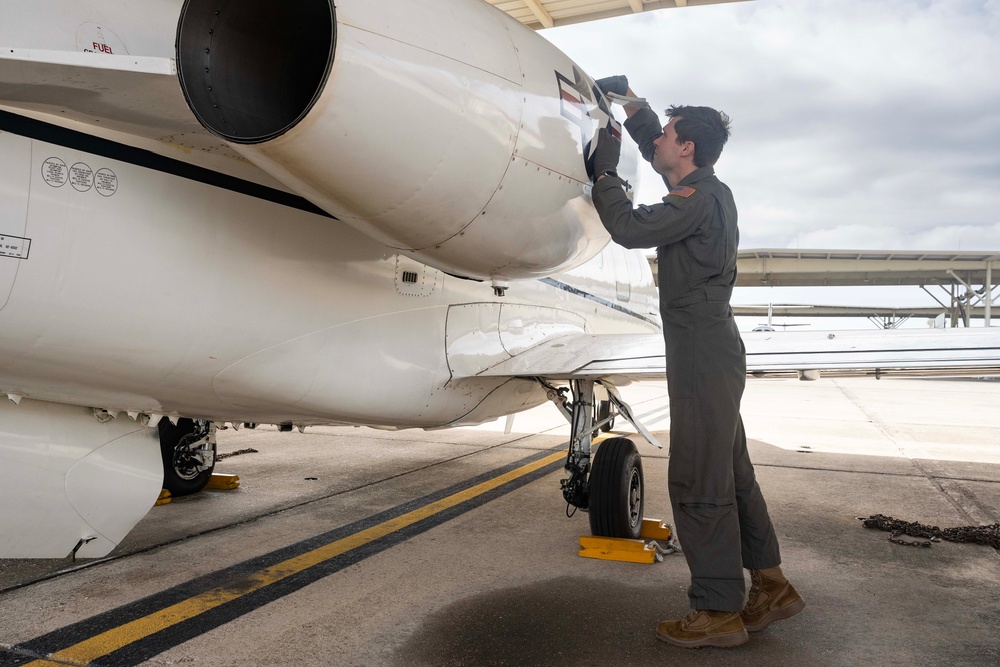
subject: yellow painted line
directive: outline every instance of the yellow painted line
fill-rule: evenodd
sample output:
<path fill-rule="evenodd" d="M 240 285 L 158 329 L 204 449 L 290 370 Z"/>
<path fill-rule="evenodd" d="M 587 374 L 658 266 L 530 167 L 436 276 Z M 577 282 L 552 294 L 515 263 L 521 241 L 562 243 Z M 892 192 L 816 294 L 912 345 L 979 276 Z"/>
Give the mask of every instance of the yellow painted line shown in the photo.
<path fill-rule="evenodd" d="M 472 487 L 382 523 L 259 571 L 227 587 L 216 588 L 146 616 L 107 631 L 49 656 L 49 660 L 40 660 L 28 663 L 28 667 L 40 667 L 54 664 L 51 659 L 84 665 L 171 626 L 192 618 L 212 609 L 390 534 L 485 493 L 565 457 L 565 452 L 559 452 L 530 463 Z"/>

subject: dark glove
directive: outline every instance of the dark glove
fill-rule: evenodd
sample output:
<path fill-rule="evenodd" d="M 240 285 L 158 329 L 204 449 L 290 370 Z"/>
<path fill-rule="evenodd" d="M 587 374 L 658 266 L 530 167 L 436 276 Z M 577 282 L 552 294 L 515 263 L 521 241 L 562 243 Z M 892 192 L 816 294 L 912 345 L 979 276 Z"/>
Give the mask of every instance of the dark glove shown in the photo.
<path fill-rule="evenodd" d="M 611 93 L 615 93 L 622 96 L 626 96 L 629 86 L 628 79 L 624 74 L 598 79 L 595 83 L 604 95 Z"/>
<path fill-rule="evenodd" d="M 610 172 L 617 175 L 617 167 L 620 159 L 621 141 L 611 135 L 607 128 L 601 128 L 596 134 L 594 139 L 595 145 L 593 153 L 593 177 L 594 183 L 603 174 Z"/>

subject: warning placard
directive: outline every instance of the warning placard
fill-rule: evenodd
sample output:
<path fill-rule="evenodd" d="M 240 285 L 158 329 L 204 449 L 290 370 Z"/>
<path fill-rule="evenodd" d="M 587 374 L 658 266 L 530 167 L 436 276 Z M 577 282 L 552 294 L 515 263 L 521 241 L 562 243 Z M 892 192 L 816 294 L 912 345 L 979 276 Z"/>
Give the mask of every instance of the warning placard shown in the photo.
<path fill-rule="evenodd" d="M 70 167 L 70 182 L 75 190 L 82 192 L 89 190 L 94 184 L 94 172 L 86 163 L 78 162 Z"/>
<path fill-rule="evenodd" d="M 50 157 L 43 162 L 42 167 L 42 176 L 46 183 L 53 187 L 61 187 L 68 181 L 68 171 L 66 163 L 60 159 L 55 157 Z"/>
<path fill-rule="evenodd" d="M 96 190 L 102 195 L 108 197 L 113 195 L 117 191 L 118 185 L 118 180 L 116 174 L 108 168 L 102 168 L 96 172 L 94 181 Z"/>
<path fill-rule="evenodd" d="M 11 257 L 19 259 L 27 259 L 30 248 L 30 239 L 20 237 L 4 235 L 0 234 L 0 257 Z"/>

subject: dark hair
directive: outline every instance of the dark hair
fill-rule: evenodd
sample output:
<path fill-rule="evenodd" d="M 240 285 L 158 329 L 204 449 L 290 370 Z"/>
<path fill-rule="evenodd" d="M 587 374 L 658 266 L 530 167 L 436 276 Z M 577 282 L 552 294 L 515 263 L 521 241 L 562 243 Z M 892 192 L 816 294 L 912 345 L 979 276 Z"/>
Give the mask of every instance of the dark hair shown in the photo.
<path fill-rule="evenodd" d="M 708 107 L 700 106 L 672 105 L 665 113 L 668 118 L 678 118 L 674 125 L 679 143 L 691 141 L 695 144 L 694 163 L 697 167 L 713 166 L 720 157 L 723 147 L 730 135 L 730 117 L 724 113 Z"/>

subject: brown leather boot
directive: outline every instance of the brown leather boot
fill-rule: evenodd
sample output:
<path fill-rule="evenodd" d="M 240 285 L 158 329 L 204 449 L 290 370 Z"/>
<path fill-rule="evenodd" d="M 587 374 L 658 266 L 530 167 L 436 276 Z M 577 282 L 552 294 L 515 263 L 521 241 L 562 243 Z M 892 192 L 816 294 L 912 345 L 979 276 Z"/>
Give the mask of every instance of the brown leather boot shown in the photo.
<path fill-rule="evenodd" d="M 762 630 L 772 622 L 788 618 L 800 612 L 805 606 L 804 601 L 782 573 L 779 566 L 761 570 L 750 570 L 752 583 L 747 602 L 740 615 L 747 631 L 754 632 Z"/>
<path fill-rule="evenodd" d="M 716 647 L 727 647 L 740 645 L 748 641 L 749 637 L 738 612 L 733 612 L 702 610 L 695 610 L 680 621 L 663 621 L 658 624 L 656 631 L 657 638 L 668 643 L 685 648 Z"/>

